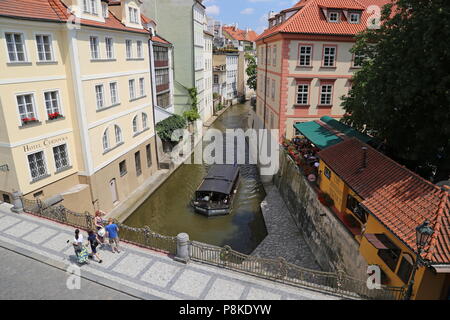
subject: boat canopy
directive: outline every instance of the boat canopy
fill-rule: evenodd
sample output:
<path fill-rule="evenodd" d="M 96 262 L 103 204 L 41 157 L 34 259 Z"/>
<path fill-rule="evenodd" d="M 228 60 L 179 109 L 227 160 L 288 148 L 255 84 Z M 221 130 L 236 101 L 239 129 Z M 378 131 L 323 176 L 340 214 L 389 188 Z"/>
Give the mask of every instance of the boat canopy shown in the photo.
<path fill-rule="evenodd" d="M 234 183 L 239 173 L 239 167 L 235 165 L 212 165 L 209 169 L 208 173 L 203 182 L 198 189 L 197 192 L 214 192 L 226 194 L 231 194 Z"/>

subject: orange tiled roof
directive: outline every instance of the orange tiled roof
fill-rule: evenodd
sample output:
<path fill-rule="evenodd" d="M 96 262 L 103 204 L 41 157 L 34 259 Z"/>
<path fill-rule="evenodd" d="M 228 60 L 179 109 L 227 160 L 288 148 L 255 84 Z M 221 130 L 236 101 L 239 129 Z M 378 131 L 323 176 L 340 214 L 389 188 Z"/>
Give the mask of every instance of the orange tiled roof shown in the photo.
<path fill-rule="evenodd" d="M 64 23 L 72 16 L 68 11 L 64 3 L 60 0 L 2 0 L 0 4 L 0 16 L 15 18 L 34 19 Z M 139 29 L 127 27 L 121 23 L 121 21 L 113 15 L 110 11 L 108 18 L 106 18 L 104 23 L 85 19 L 79 19 L 82 25 L 112 29 L 135 32 L 148 34 L 148 31 L 144 29 Z"/>
<path fill-rule="evenodd" d="M 448 192 L 427 181 L 359 140 L 353 138 L 344 141 L 319 152 L 319 156 L 326 164 L 332 170 L 353 190 L 363 199 L 361 204 L 365 207 L 389 230 L 414 251 L 416 251 L 416 241 L 415 228 L 428 218 L 435 232 L 428 248 L 427 258 L 436 264 L 450 264 L 450 200 Z M 367 166 L 361 171 L 363 153 L 361 147 L 367 147 Z"/>
<path fill-rule="evenodd" d="M 366 23 L 371 14 L 364 10 L 372 4 L 380 6 L 391 2 L 393 0 L 363 0 L 359 1 L 355 0 L 303 0 L 294 5 L 291 9 L 296 8 L 299 10 L 288 19 L 282 23 L 266 30 L 256 39 L 259 40 L 278 33 L 297 33 L 310 34 L 333 35 L 348 35 L 352 36 L 366 29 Z M 349 23 L 343 14 L 340 15 L 341 19 L 339 23 L 328 22 L 323 11 L 325 8 L 346 10 L 357 10 L 361 11 L 360 23 L 357 24 Z"/>
<path fill-rule="evenodd" d="M 171 43 L 157 35 L 153 36 L 151 40 L 155 42 L 166 44 L 170 45 Z"/>
<path fill-rule="evenodd" d="M 224 26 L 223 29 L 227 34 L 235 40 L 244 41 L 255 42 L 258 36 L 258 35 L 255 31 L 251 30 L 247 32 L 244 30 L 239 29 L 234 26 Z"/>

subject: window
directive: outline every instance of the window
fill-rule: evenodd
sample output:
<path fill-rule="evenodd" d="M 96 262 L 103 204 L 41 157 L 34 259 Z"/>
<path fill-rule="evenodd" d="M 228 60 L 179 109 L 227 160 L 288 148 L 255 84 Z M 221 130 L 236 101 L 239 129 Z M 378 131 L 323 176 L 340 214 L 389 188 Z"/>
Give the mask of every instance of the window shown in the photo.
<path fill-rule="evenodd" d="M 36 41 L 38 53 L 38 57 L 39 61 L 51 61 L 53 60 L 52 51 L 52 46 L 51 39 L 50 35 L 36 35 Z"/>
<path fill-rule="evenodd" d="M 275 99 L 275 80 L 272 79 L 272 88 L 271 95 L 272 99 Z"/>
<path fill-rule="evenodd" d="M 156 86 L 166 85 L 169 84 L 169 69 L 157 69 L 155 73 L 155 76 Z"/>
<path fill-rule="evenodd" d="M 128 7 L 129 11 L 129 18 L 131 23 L 136 23 L 137 25 L 138 21 L 138 10 L 135 8 Z"/>
<path fill-rule="evenodd" d="M 154 46 L 153 48 L 154 54 L 154 60 L 157 61 L 168 61 L 168 48 L 158 46 Z"/>
<path fill-rule="evenodd" d="M 331 172 L 329 168 L 327 167 L 325 167 L 324 170 L 324 174 L 329 180 L 331 177 Z"/>
<path fill-rule="evenodd" d="M 99 51 L 99 42 L 98 37 L 92 36 L 91 35 L 90 39 L 91 59 L 98 59 L 100 58 Z"/>
<path fill-rule="evenodd" d="M 300 50 L 299 57 L 299 65 L 302 66 L 311 66 L 311 60 L 312 50 L 312 46 L 300 46 L 299 52 Z"/>
<path fill-rule="evenodd" d="M 97 109 L 100 109 L 104 107 L 104 90 L 103 85 L 96 85 L 95 87 L 96 95 Z"/>
<path fill-rule="evenodd" d="M 309 85 L 307 84 L 299 84 L 297 90 L 297 104 L 300 105 L 308 105 L 308 101 Z"/>
<path fill-rule="evenodd" d="M 411 275 L 414 263 L 413 259 L 409 255 L 404 253 L 402 256 L 402 259 L 399 267 L 397 273 L 398 277 L 405 283 L 408 283 Z"/>
<path fill-rule="evenodd" d="M 377 234 L 376 237 L 382 244 L 383 248 L 378 250 L 378 255 L 384 262 L 392 271 L 395 271 L 400 255 L 401 251 L 386 235 L 382 234 Z"/>
<path fill-rule="evenodd" d="M 126 57 L 127 59 L 131 59 L 132 57 L 132 41 L 130 40 L 126 40 Z"/>
<path fill-rule="evenodd" d="M 336 47 L 324 47 L 324 49 L 323 66 L 328 67 L 334 67 L 335 65 L 335 59 L 336 51 Z"/>
<path fill-rule="evenodd" d="M 137 57 L 139 58 L 143 58 L 142 43 L 142 41 L 138 41 L 136 42 L 137 46 Z"/>
<path fill-rule="evenodd" d="M 102 139 L 103 149 L 105 151 L 106 151 L 110 148 L 109 137 L 108 129 L 107 128 L 104 132 Z"/>
<path fill-rule="evenodd" d="M 329 12 L 328 16 L 329 20 L 329 22 L 335 22 L 335 23 L 339 22 L 339 13 L 334 11 L 330 11 L 332 12 Z"/>
<path fill-rule="evenodd" d="M 57 146 L 53 148 L 53 152 L 55 163 L 56 170 L 59 171 L 65 168 L 69 167 L 69 162 L 68 157 L 67 148 L 66 144 L 62 144 L 64 145 Z"/>
<path fill-rule="evenodd" d="M 139 91 L 140 97 L 146 96 L 145 95 L 145 82 L 144 78 L 139 78 Z"/>
<path fill-rule="evenodd" d="M 219 84 L 219 75 L 215 74 L 213 77 L 213 80 L 214 84 Z"/>
<path fill-rule="evenodd" d="M 98 11 L 97 10 L 97 0 L 90 0 L 90 13 L 94 15 L 97 15 Z"/>
<path fill-rule="evenodd" d="M 130 100 L 134 99 L 136 98 L 135 85 L 135 81 L 134 79 L 130 79 L 129 82 L 129 92 Z"/>
<path fill-rule="evenodd" d="M 114 39 L 110 37 L 106 37 L 105 39 L 106 49 L 106 53 L 107 59 L 113 59 L 114 57 L 113 40 Z"/>
<path fill-rule="evenodd" d="M 123 142 L 122 132 L 121 128 L 117 125 L 114 125 L 115 135 L 116 144 L 118 144 Z"/>
<path fill-rule="evenodd" d="M 57 91 L 53 91 L 49 92 L 45 92 L 44 94 L 46 109 L 48 117 L 48 119 L 53 119 L 58 118 L 61 112 L 59 104 L 59 92 Z"/>
<path fill-rule="evenodd" d="M 20 118 L 22 122 L 22 124 L 26 124 L 29 121 L 37 121 L 36 116 L 34 104 L 34 98 L 32 94 L 28 94 L 24 95 L 18 95 L 17 98 L 18 109 Z"/>
<path fill-rule="evenodd" d="M 113 82 L 111 83 L 110 84 L 110 88 L 111 100 L 111 104 L 114 105 L 119 103 L 118 99 L 117 82 Z"/>
<path fill-rule="evenodd" d="M 274 46 L 273 49 L 273 66 L 276 66 L 277 54 L 277 46 Z"/>
<path fill-rule="evenodd" d="M 19 33 L 7 33 L 5 34 L 8 52 L 10 62 L 25 62 L 26 60 L 25 49 L 23 38 L 23 34 Z"/>
<path fill-rule="evenodd" d="M 365 223 L 367 220 L 367 216 L 365 211 L 361 206 L 360 208 L 359 203 L 353 196 L 349 195 L 347 197 L 346 208 L 355 214 L 358 219 L 363 223 Z"/>
<path fill-rule="evenodd" d="M 102 12 L 103 18 L 108 18 L 109 14 L 108 8 L 108 4 L 104 3 L 102 5 Z"/>
<path fill-rule="evenodd" d="M 119 163 L 119 169 L 120 175 L 121 177 L 125 175 L 127 172 L 126 160 L 124 160 Z"/>
<path fill-rule="evenodd" d="M 361 67 L 364 61 L 366 55 L 362 54 L 355 53 L 353 59 L 353 67 Z"/>
<path fill-rule="evenodd" d="M 143 130 L 148 129 L 148 117 L 146 113 L 142 113 L 142 126 Z"/>
<path fill-rule="evenodd" d="M 33 181 L 41 178 L 47 176 L 47 170 L 44 158 L 44 154 L 43 151 L 42 151 L 31 154 L 27 156 L 32 179 Z"/>
<path fill-rule="evenodd" d="M 164 108 L 168 108 L 170 105 L 170 96 L 169 92 L 162 94 L 157 96 L 157 105 L 160 107 Z"/>
<path fill-rule="evenodd" d="M 141 175 L 142 171 L 141 166 L 140 151 L 139 151 L 135 153 L 135 160 L 136 174 L 137 176 Z"/>
<path fill-rule="evenodd" d="M 321 92 L 320 101 L 320 105 L 331 105 L 331 104 L 333 85 L 329 84 L 325 84 L 327 85 L 321 85 Z"/>
<path fill-rule="evenodd" d="M 354 24 L 358 24 L 360 21 L 360 14 L 358 13 L 350 13 L 349 22 Z"/>
<path fill-rule="evenodd" d="M 133 132 L 134 134 L 138 133 L 139 129 L 138 127 L 137 116 L 135 116 L 132 121 Z"/>
<path fill-rule="evenodd" d="M 150 167 L 152 166 L 152 162 L 151 145 L 149 144 L 147 145 L 146 146 L 146 151 L 147 167 L 151 168 Z"/>

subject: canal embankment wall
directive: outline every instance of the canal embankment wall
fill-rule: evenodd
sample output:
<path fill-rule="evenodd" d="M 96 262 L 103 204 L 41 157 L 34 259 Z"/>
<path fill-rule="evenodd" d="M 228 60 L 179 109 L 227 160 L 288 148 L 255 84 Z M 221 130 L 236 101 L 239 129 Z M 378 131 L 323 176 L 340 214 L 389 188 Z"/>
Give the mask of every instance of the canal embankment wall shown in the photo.
<path fill-rule="evenodd" d="M 338 269 L 345 271 L 349 275 L 363 280 L 367 279 L 367 264 L 364 258 L 359 254 L 359 244 L 351 233 L 335 215 L 333 211 L 321 204 L 317 197 L 317 193 L 313 186 L 303 175 L 297 166 L 287 154 L 282 150 L 280 150 L 279 159 L 279 171 L 273 178 L 273 183 L 278 189 L 299 230 L 303 235 L 317 262 L 323 270 L 330 271 Z"/>

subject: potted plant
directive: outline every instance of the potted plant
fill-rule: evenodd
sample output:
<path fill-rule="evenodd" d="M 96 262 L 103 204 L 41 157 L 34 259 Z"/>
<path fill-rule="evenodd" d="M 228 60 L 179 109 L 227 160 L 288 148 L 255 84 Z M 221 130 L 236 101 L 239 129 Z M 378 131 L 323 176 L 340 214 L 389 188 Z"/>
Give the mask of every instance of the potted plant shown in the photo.
<path fill-rule="evenodd" d="M 49 113 L 48 116 L 49 120 L 51 120 L 63 117 L 59 112 L 55 112 L 53 113 Z"/>
<path fill-rule="evenodd" d="M 31 118 L 25 117 L 21 119 L 23 124 L 26 124 L 38 122 L 38 120 L 34 117 L 29 117 Z"/>
<path fill-rule="evenodd" d="M 327 193 L 323 192 L 319 192 L 318 196 L 318 200 L 324 205 L 327 207 L 330 207 L 334 205 L 334 201 L 333 200 Z"/>

